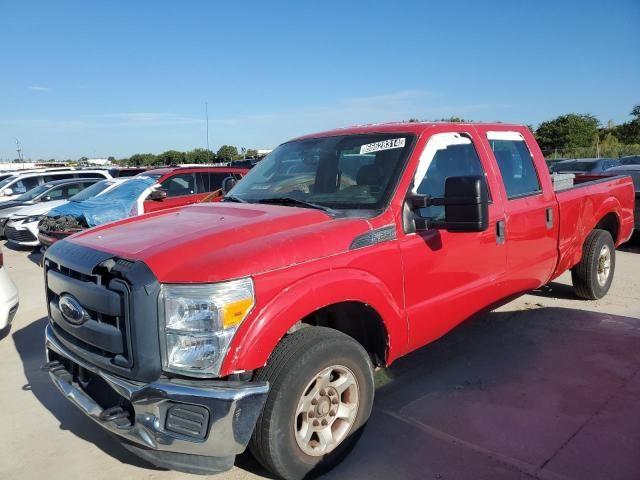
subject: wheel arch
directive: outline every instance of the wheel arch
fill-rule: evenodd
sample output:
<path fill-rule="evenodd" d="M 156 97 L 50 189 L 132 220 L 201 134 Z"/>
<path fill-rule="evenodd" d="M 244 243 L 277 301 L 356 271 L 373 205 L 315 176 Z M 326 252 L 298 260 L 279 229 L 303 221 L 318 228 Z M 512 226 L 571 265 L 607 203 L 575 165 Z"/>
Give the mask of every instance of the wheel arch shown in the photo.
<path fill-rule="evenodd" d="M 222 376 L 241 371 L 254 370 L 265 365 L 273 349 L 287 333 L 310 326 L 327 326 L 343 332 L 358 340 L 370 354 L 374 362 L 386 365 L 404 353 L 408 342 L 408 328 L 404 310 L 381 280 L 367 272 L 353 269 L 337 269 L 307 277 L 284 289 L 247 321 L 242 324 L 231 344 L 221 370 Z M 357 320 L 351 320 L 350 315 L 358 315 Z"/>

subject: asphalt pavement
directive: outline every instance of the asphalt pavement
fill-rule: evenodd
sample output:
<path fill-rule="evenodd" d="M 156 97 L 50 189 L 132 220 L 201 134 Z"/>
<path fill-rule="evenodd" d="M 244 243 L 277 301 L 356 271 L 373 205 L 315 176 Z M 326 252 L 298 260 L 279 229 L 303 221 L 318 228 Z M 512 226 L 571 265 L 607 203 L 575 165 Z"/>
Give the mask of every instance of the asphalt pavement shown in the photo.
<path fill-rule="evenodd" d="M 440 340 L 404 358 L 376 374 L 377 388 L 373 415 L 359 443 L 343 463 L 323 478 L 330 479 L 549 479 L 619 479 L 638 480 L 640 470 L 640 238 L 618 250 L 615 277 L 611 292 L 601 301 L 583 301 L 574 296 L 567 273 L 544 288 L 521 297 L 493 311 L 471 319 Z M 127 452 L 119 443 L 65 401 L 39 368 L 44 362 L 43 337 L 46 315 L 39 253 L 4 248 L 5 265 L 19 290 L 21 305 L 11 330 L 0 342 L 0 479 L 196 479 L 201 477 L 157 469 Z M 239 457 L 233 470 L 215 477 L 220 480 L 265 478 L 266 473 L 246 454 Z"/>

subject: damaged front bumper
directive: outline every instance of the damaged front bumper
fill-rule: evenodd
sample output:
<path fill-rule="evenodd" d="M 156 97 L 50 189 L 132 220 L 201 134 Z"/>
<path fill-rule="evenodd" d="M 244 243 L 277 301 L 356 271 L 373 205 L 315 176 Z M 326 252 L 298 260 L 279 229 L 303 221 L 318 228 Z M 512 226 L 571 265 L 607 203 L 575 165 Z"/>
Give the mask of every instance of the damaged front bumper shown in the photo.
<path fill-rule="evenodd" d="M 49 324 L 46 330 L 46 346 L 48 362 L 43 368 L 48 371 L 50 378 L 63 395 L 89 417 L 104 428 L 122 439 L 128 449 L 157 466 L 194 473 L 206 474 L 224 471 L 232 467 L 236 455 L 245 450 L 265 401 L 269 386 L 267 382 L 242 382 L 198 380 L 162 379 L 148 384 L 136 382 L 107 373 L 84 361 L 65 348 L 56 338 Z"/>

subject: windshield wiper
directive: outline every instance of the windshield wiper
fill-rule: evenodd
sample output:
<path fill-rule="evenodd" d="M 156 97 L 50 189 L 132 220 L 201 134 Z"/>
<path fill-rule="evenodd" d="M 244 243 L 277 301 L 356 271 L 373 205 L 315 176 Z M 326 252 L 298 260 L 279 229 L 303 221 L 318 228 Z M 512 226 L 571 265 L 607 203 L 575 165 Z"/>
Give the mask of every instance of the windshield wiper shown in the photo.
<path fill-rule="evenodd" d="M 270 198 L 266 198 L 258 200 L 254 203 L 273 204 L 287 206 L 297 206 L 316 209 L 324 211 L 327 213 L 331 214 L 335 213 L 335 210 L 325 206 L 290 197 L 274 197 Z"/>
<path fill-rule="evenodd" d="M 230 195 L 229 196 L 225 196 L 223 197 L 223 201 L 226 201 L 240 203 L 247 203 L 246 201 L 236 196 Z"/>

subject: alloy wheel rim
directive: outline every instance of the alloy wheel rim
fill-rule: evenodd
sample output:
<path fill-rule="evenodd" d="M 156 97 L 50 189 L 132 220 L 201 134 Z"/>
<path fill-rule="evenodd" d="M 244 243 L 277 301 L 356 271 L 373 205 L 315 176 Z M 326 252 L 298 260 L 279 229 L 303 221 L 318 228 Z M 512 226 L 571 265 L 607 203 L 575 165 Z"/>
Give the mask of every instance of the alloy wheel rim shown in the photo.
<path fill-rule="evenodd" d="M 601 287 L 605 285 L 609 277 L 611 270 L 611 263 L 612 257 L 610 248 L 606 245 L 604 245 L 601 250 L 598 258 L 597 267 L 597 278 L 598 282 Z"/>
<path fill-rule="evenodd" d="M 295 438 L 298 445 L 305 454 L 315 457 L 325 455 L 332 451 L 347 437 L 353 426 L 357 415 L 359 404 L 359 390 L 357 380 L 352 371 L 344 366 L 334 365 L 324 369 L 313 378 L 304 390 L 296 409 L 294 421 Z"/>

